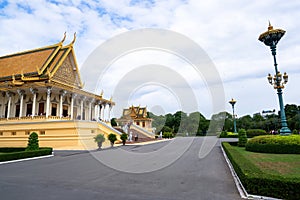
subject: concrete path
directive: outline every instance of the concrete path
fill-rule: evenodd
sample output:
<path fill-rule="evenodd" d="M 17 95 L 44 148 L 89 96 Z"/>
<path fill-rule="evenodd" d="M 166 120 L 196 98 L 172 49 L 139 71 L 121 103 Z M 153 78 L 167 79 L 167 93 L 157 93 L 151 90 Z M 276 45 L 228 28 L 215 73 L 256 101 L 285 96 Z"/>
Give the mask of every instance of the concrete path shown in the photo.
<path fill-rule="evenodd" d="M 192 144 L 183 155 L 171 165 L 157 171 L 139 174 L 126 173 L 114 170 L 102 164 L 89 153 L 82 151 L 58 151 L 54 157 L 50 158 L 0 165 L 0 187 L 1 199 L 27 199 L 33 200 L 38 199 L 49 200 L 53 199 L 76 200 L 88 199 L 131 200 L 205 200 L 231 200 L 240 199 L 232 177 L 223 157 L 219 144 L 215 146 L 209 154 L 203 159 L 198 158 L 199 149 L 204 139 L 200 138 L 195 138 Z M 143 153 L 147 156 L 147 152 L 156 151 L 171 142 L 169 141 L 154 144 L 150 144 L 142 146 L 130 146 L 118 147 L 130 152 Z M 103 151 L 113 151 L 109 149 Z"/>

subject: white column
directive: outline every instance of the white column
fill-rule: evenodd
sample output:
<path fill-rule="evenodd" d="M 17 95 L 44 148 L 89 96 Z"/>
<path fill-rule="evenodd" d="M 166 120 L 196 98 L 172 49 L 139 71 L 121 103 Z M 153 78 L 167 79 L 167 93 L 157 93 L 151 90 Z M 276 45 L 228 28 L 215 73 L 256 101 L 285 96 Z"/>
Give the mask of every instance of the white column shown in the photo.
<path fill-rule="evenodd" d="M 20 119 L 23 115 L 23 105 L 24 95 L 25 91 L 24 90 L 20 90 L 18 89 L 17 91 L 19 95 L 20 99 L 20 108 L 19 117 Z"/>
<path fill-rule="evenodd" d="M 11 102 L 11 99 L 12 93 L 10 92 L 5 93 L 7 94 L 8 99 L 8 103 L 7 116 L 7 120 L 10 116 Z"/>
<path fill-rule="evenodd" d="M 102 110 L 102 120 L 105 121 L 105 112 L 106 104 L 103 104 L 103 106 L 101 110 Z"/>
<path fill-rule="evenodd" d="M 94 101 L 94 99 L 92 99 L 89 103 L 89 109 L 88 116 L 87 120 L 90 120 L 91 122 L 92 118 L 92 104 Z"/>
<path fill-rule="evenodd" d="M 32 117 L 35 116 L 36 110 L 36 96 L 37 92 L 36 94 L 37 90 L 38 89 L 30 88 L 30 90 L 33 95 L 33 99 L 32 112 Z"/>
<path fill-rule="evenodd" d="M 74 111 L 74 101 L 77 95 L 78 94 L 73 94 L 75 93 L 71 94 L 71 108 L 70 113 L 71 111 L 70 115 L 71 117 L 69 118 L 74 119 L 73 113 Z"/>
<path fill-rule="evenodd" d="M 113 104 L 109 104 L 108 118 L 109 122 L 111 118 L 110 115 L 111 117 L 111 111 L 113 106 L 111 105 Z"/>
<path fill-rule="evenodd" d="M 80 107 L 80 112 L 81 120 L 83 120 L 83 105 L 84 101 L 82 97 L 81 100 L 80 104 L 81 102 Z"/>
<path fill-rule="evenodd" d="M 5 93 L 4 92 L 0 95 L 3 97 L 2 100 L 2 104 L 0 112 L 0 118 L 4 118 L 5 112 Z"/>
<path fill-rule="evenodd" d="M 95 114 L 94 112 L 95 115 L 95 120 L 98 121 L 98 105 L 96 102 L 94 109 Z"/>
<path fill-rule="evenodd" d="M 60 110 L 59 115 L 61 119 L 63 115 L 63 98 L 66 94 L 66 91 L 65 90 L 61 90 L 60 93 L 60 108 L 59 112 Z"/>
<path fill-rule="evenodd" d="M 52 88 L 51 87 L 47 87 L 47 92 L 46 107 L 46 118 L 48 118 L 50 110 L 50 97 Z"/>

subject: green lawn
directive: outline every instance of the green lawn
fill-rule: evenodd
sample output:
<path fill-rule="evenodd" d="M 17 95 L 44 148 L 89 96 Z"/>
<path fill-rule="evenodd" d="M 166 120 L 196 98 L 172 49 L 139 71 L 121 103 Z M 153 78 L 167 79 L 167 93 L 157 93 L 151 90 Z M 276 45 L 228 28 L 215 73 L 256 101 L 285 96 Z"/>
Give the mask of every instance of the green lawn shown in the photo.
<path fill-rule="evenodd" d="M 274 175 L 279 175 L 284 177 L 299 178 L 300 178 L 300 155 L 298 154 L 276 154 L 258 153 L 247 151 L 246 151 L 244 147 L 241 147 L 233 146 L 233 148 L 254 165 L 260 169 L 263 172 L 267 174 Z"/>

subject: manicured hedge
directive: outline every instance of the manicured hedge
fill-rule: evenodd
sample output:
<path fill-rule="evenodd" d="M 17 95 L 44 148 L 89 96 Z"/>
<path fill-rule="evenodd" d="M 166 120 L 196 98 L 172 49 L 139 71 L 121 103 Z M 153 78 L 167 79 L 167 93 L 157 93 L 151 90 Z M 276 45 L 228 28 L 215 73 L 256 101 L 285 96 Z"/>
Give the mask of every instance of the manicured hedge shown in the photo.
<path fill-rule="evenodd" d="M 165 138 L 173 138 L 174 136 L 175 135 L 171 132 L 164 132 L 162 137 Z"/>
<path fill-rule="evenodd" d="M 0 153 L 1 152 L 5 153 L 4 154 L 0 154 L 0 162 L 5 161 L 21 159 L 35 157 L 47 155 L 51 155 L 52 153 L 52 148 L 40 148 L 39 150 L 31 151 L 14 151 L 10 153 L 9 154 L 6 150 L 8 149 L 12 149 L 10 150 L 16 149 L 20 150 L 21 148 L 1 148 Z M 4 149 L 5 149 L 6 152 L 2 151 Z M 23 148 L 24 150 L 26 149 L 24 148 Z"/>
<path fill-rule="evenodd" d="M 261 170 L 249 161 L 228 143 L 223 141 L 222 145 L 228 157 L 236 172 L 243 184 L 249 194 L 266 196 L 285 199 L 290 200 L 296 200 L 300 199 L 300 194 L 299 190 L 300 186 L 300 180 L 296 178 L 289 178 L 277 176 L 272 175 L 263 173 Z"/>
<path fill-rule="evenodd" d="M 238 134 L 236 133 L 224 131 L 223 130 L 219 136 L 219 138 L 238 138 Z"/>
<path fill-rule="evenodd" d="M 257 136 L 263 135 L 267 135 L 267 132 L 265 130 L 259 129 L 248 129 L 246 133 L 248 138 L 251 138 Z"/>
<path fill-rule="evenodd" d="M 22 147 L 2 147 L 1 149 L 0 147 L 0 152 L 3 153 L 7 153 L 16 152 L 25 151 L 26 148 Z"/>
<path fill-rule="evenodd" d="M 251 139 L 250 139 L 246 145 L 246 150 L 248 151 L 266 153 L 288 154 L 300 154 L 300 135 L 280 136 L 282 135 L 269 135 L 267 136 L 258 136 Z"/>

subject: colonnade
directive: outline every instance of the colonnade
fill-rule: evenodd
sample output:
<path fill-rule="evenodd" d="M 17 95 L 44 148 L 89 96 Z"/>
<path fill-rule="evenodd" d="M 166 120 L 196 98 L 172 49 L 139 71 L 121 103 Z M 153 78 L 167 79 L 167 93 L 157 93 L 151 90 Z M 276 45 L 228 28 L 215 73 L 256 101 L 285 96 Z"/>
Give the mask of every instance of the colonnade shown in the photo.
<path fill-rule="evenodd" d="M 12 90 L 4 92 L 0 96 L 0 117 L 8 119 L 13 118 L 19 118 L 31 116 L 31 117 L 40 116 L 45 116 L 47 119 L 51 116 L 56 116 L 60 118 L 66 118 L 80 120 L 88 120 L 90 121 L 95 120 L 110 121 L 110 114 L 113 106 L 112 102 L 103 99 L 99 97 L 92 97 L 79 94 L 58 88 L 48 87 L 45 88 L 36 88 L 22 89 Z"/>

